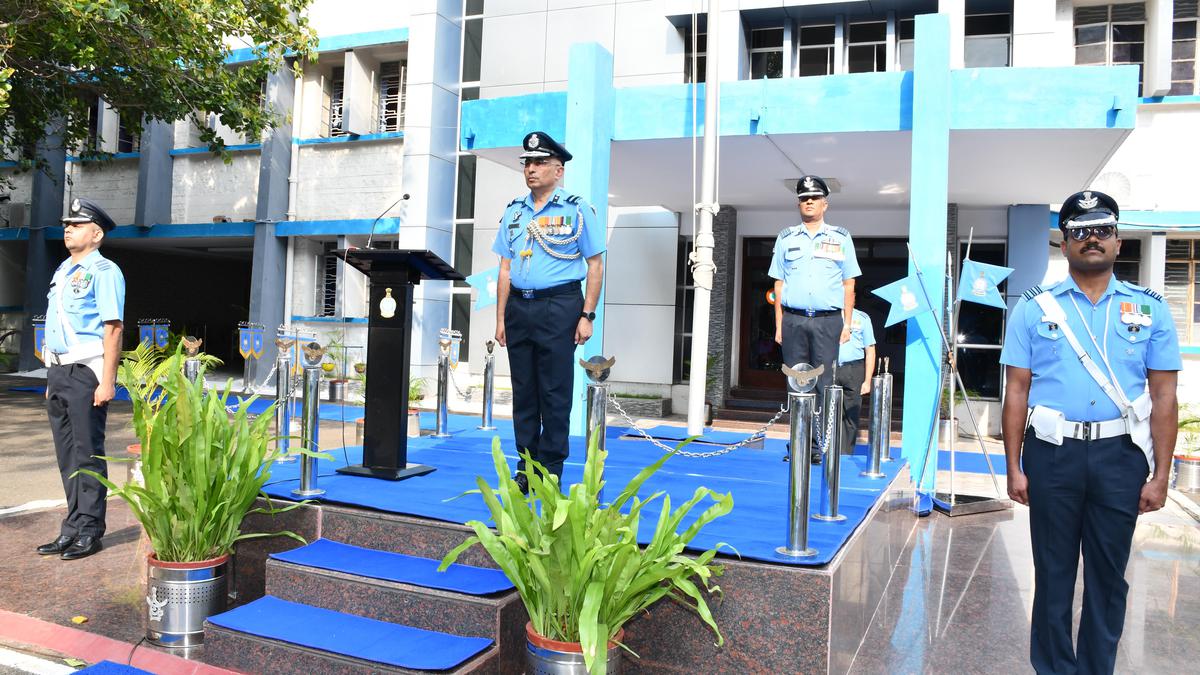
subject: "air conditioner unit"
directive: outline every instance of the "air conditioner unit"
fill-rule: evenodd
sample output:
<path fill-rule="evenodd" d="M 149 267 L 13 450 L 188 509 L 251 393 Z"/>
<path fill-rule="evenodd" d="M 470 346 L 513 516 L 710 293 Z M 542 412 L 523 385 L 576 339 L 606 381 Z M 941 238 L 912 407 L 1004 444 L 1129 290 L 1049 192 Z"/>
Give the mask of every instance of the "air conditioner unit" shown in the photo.
<path fill-rule="evenodd" d="M 24 227 L 28 227 L 30 218 L 30 204 L 26 202 L 10 202 L 6 203 L 0 203 L 0 228 L 5 227 L 17 228 Z"/>

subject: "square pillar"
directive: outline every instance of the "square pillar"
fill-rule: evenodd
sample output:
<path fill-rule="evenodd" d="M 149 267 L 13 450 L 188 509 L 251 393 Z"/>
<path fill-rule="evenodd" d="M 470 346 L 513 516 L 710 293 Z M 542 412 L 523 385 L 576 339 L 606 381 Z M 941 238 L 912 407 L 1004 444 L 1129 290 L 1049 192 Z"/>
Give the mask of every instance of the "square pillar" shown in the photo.
<path fill-rule="evenodd" d="M 141 140 L 134 225 L 146 227 L 171 222 L 173 163 L 170 153 L 174 145 L 174 130 L 173 123 L 156 120 L 150 120 L 145 124 Z"/>
<path fill-rule="evenodd" d="M 34 352 L 32 317 L 47 314 L 47 293 L 56 261 L 50 259 L 46 235 L 48 229 L 59 225 L 64 212 L 65 152 L 58 129 L 48 127 L 46 135 L 35 149 L 36 156 L 46 162 L 44 170 L 34 170 L 32 181 L 29 235 L 25 264 L 24 315 L 20 344 L 19 369 L 25 372 L 43 367 Z"/>

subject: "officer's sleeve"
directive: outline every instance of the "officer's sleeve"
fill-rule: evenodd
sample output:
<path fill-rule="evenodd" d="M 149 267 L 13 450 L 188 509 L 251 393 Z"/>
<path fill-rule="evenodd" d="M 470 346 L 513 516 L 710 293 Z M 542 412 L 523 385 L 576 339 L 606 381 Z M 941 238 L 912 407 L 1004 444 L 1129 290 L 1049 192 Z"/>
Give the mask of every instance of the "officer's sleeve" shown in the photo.
<path fill-rule="evenodd" d="M 504 259 L 511 259 L 513 256 L 508 240 L 509 232 L 507 225 L 508 221 L 508 208 L 504 212 L 500 221 L 498 230 L 492 246 L 492 251 Z"/>
<path fill-rule="evenodd" d="M 579 240 L 579 248 L 583 258 L 589 258 L 606 251 L 606 224 L 600 222 L 593 206 L 581 200 L 578 204 L 578 217 L 582 219 L 582 231 Z"/>
<path fill-rule="evenodd" d="M 105 261 L 96 266 L 95 297 L 98 314 L 102 322 L 123 321 L 123 317 L 125 301 L 125 282 L 122 273 L 118 267 L 110 262 Z"/>
<path fill-rule="evenodd" d="M 844 252 L 844 260 L 842 266 L 842 273 L 843 281 L 860 276 L 861 272 L 857 259 L 855 247 L 851 236 L 847 233 L 845 243 L 843 247 Z"/>
<path fill-rule="evenodd" d="M 1029 302 L 1021 297 L 1010 316 L 1000 358 L 1001 364 L 1027 369 L 1031 369 L 1031 343 L 1029 337 L 1028 323 L 1026 318 Z"/>
<path fill-rule="evenodd" d="M 876 341 L 873 330 L 873 325 L 870 317 L 863 313 L 862 318 L 862 323 L 863 327 L 862 331 L 863 335 L 864 347 L 868 347 L 876 344 Z"/>
<path fill-rule="evenodd" d="M 1151 300 L 1157 304 L 1154 308 L 1154 320 L 1151 328 L 1152 332 L 1147 349 L 1146 360 L 1146 367 L 1152 370 L 1175 371 L 1182 370 L 1182 361 L 1178 338 L 1173 318 L 1166 303 L 1160 300 Z"/>
<path fill-rule="evenodd" d="M 781 241 L 781 235 L 777 235 L 775 244 L 769 269 L 769 276 L 775 279 L 782 280 L 784 277 L 784 272 L 782 264 L 783 248 Z"/>

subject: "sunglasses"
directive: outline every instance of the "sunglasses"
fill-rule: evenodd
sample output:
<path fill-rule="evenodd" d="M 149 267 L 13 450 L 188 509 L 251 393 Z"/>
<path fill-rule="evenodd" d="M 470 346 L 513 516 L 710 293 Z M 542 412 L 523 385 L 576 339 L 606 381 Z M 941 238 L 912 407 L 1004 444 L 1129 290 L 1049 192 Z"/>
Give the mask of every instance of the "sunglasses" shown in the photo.
<path fill-rule="evenodd" d="M 798 198 L 800 202 L 813 201 L 819 201 L 823 199 L 823 197 L 817 196 L 804 196 Z"/>
<path fill-rule="evenodd" d="M 1082 242 L 1094 235 L 1098 240 L 1102 241 L 1110 239 L 1116 232 L 1116 226 L 1109 225 L 1086 226 L 1067 229 L 1066 234 L 1073 240 L 1077 242 Z"/>

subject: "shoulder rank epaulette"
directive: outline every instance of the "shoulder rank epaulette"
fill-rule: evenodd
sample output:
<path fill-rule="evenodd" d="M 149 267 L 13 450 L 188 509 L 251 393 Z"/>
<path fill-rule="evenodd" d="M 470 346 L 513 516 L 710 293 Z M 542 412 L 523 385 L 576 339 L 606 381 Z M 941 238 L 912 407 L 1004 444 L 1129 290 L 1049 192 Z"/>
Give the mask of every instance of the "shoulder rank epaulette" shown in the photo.
<path fill-rule="evenodd" d="M 1126 282 L 1127 285 L 1133 290 L 1142 292 L 1154 299 L 1158 301 L 1164 301 L 1163 296 L 1157 292 L 1149 288 Z"/>
<path fill-rule="evenodd" d="M 1036 296 L 1042 293 L 1044 289 L 1039 285 L 1035 285 L 1035 286 L 1027 290 L 1022 296 L 1025 300 L 1029 301 L 1033 301 Z"/>
<path fill-rule="evenodd" d="M 113 266 L 112 262 L 106 259 L 102 259 L 95 264 L 95 269 L 101 271 L 106 271 L 114 267 Z"/>
<path fill-rule="evenodd" d="M 522 202 L 523 198 L 519 197 L 515 198 L 505 207 L 506 209 L 514 205 L 516 205 Z"/>
<path fill-rule="evenodd" d="M 851 236 L 849 231 L 842 227 L 838 226 L 831 226 L 830 229 L 844 236 L 849 237 Z"/>
<path fill-rule="evenodd" d="M 572 195 L 566 198 L 567 203 L 576 205 L 582 200 L 581 196 L 577 195 Z"/>

